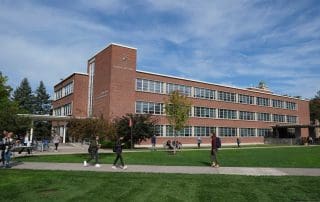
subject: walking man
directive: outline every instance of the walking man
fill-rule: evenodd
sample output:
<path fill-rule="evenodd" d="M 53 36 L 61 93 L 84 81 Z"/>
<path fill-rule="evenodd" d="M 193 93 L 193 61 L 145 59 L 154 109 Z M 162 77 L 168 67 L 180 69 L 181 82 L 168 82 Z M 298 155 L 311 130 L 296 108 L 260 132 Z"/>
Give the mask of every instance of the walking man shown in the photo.
<path fill-rule="evenodd" d="M 120 138 L 118 138 L 115 145 L 114 146 L 113 150 L 116 154 L 116 159 L 114 161 L 112 168 L 114 169 L 118 168 L 116 166 L 119 159 L 120 159 L 121 167 L 123 169 L 127 169 L 127 167 L 128 166 L 124 165 L 122 154 L 122 149 L 123 143 L 122 145 L 121 140 L 124 138 L 122 137 Z"/>
<path fill-rule="evenodd" d="M 156 149 L 156 135 L 154 134 L 151 138 L 152 150 L 155 151 Z"/>
<path fill-rule="evenodd" d="M 241 142 L 239 137 L 237 137 L 237 146 L 240 147 L 240 144 Z"/>
<path fill-rule="evenodd" d="M 217 168 L 219 168 L 219 164 L 217 158 L 218 148 L 222 147 L 221 146 L 221 141 L 219 137 L 216 137 L 216 135 L 213 131 L 212 133 L 211 140 L 211 157 L 212 165 L 210 166 Z"/>
<path fill-rule="evenodd" d="M 90 144 L 88 150 L 90 156 L 89 157 L 87 161 L 84 161 L 83 165 L 86 167 L 91 160 L 95 159 L 95 167 L 99 168 L 101 167 L 99 163 L 99 160 L 98 151 L 100 147 L 99 141 L 99 137 L 98 135 L 94 137 L 93 136 L 90 142 Z"/>

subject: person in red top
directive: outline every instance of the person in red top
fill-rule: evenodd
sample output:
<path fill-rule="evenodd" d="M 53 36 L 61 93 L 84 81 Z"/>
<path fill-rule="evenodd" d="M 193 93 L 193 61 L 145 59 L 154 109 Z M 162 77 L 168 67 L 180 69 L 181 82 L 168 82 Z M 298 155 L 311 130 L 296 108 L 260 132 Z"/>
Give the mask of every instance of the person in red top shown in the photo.
<path fill-rule="evenodd" d="M 218 168 L 219 166 L 219 164 L 217 160 L 217 156 L 218 148 L 222 147 L 221 146 L 221 142 L 219 137 L 216 137 L 216 135 L 213 131 L 212 133 L 211 140 L 211 157 L 212 165 L 210 166 Z"/>

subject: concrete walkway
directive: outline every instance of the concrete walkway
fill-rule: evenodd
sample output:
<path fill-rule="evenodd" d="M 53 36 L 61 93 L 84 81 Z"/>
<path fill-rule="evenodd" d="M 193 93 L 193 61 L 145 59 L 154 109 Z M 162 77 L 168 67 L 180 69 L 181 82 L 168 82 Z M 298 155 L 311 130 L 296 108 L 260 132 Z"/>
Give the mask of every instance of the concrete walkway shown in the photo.
<path fill-rule="evenodd" d="M 125 172 L 148 173 L 169 173 L 192 174 L 221 174 L 236 175 L 259 176 L 320 176 L 320 168 L 262 168 L 240 167 L 223 167 L 217 168 L 194 166 L 166 166 L 144 165 L 128 165 L 128 168 L 125 170 L 119 168 L 117 169 L 112 169 L 111 164 L 102 164 L 100 168 L 97 168 L 93 166 L 84 167 L 81 163 L 47 163 L 21 162 L 11 168 L 14 169 L 21 169 L 44 170 L 54 170 L 77 171 L 84 171 L 107 172 Z"/>

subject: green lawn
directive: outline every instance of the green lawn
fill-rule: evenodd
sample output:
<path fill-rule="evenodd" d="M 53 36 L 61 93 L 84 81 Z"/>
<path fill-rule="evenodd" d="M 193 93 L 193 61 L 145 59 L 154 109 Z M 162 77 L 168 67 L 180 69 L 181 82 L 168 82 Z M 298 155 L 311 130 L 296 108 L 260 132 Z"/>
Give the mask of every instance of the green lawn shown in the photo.
<path fill-rule="evenodd" d="M 218 158 L 222 166 L 229 166 L 234 167 L 238 166 L 243 167 L 290 167 L 313 168 L 320 168 L 320 163 L 319 159 L 320 155 L 320 146 L 312 147 L 302 147 L 266 148 L 246 149 L 220 150 L 218 154 Z M 162 151 L 152 152 L 150 151 L 146 152 L 124 153 L 123 155 L 126 164 L 157 165 L 161 165 L 208 166 L 210 160 L 209 151 L 205 150 L 181 151 L 174 155 L 170 155 L 166 152 Z M 81 163 L 89 156 L 86 154 L 77 154 L 73 155 L 55 155 L 22 157 L 17 160 L 35 162 L 60 162 Z M 101 163 L 112 163 L 114 159 L 114 154 L 101 154 L 100 157 Z"/>
<path fill-rule="evenodd" d="M 42 171 L 20 170 L 7 170 L 0 170 L 1 178 L 0 182 L 1 200 L 8 201 L 117 201 L 197 201 L 201 202 L 206 201 L 319 201 L 320 197 L 319 187 L 320 181 L 320 177 L 263 177 L 241 176 L 219 175 L 197 175 L 175 174 L 150 174 L 128 173 L 111 173 L 63 171 Z"/>

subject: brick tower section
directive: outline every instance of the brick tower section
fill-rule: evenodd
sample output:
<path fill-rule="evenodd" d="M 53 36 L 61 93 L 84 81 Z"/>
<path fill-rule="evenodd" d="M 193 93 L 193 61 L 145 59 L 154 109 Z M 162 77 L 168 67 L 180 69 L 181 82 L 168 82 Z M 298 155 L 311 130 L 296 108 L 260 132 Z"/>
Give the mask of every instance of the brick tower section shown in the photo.
<path fill-rule="evenodd" d="M 128 113 L 135 113 L 135 89 L 136 67 L 136 50 L 137 49 L 114 44 L 112 44 L 97 54 L 88 61 L 88 73 L 90 78 L 90 64 L 94 63 L 95 69 L 94 67 L 92 102 L 92 116 L 97 117 L 103 116 L 105 118 L 109 120 L 122 116 Z M 90 83 L 89 85 L 89 92 L 90 90 Z"/>

